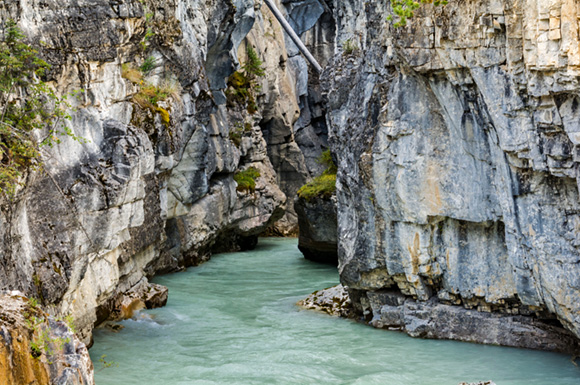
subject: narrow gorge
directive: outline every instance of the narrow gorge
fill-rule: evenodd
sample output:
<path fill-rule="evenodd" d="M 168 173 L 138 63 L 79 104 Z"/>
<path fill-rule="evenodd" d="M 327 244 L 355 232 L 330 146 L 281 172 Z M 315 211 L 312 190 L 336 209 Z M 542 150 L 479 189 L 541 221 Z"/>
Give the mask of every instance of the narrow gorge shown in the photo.
<path fill-rule="evenodd" d="M 580 379 L 572 364 L 580 351 L 580 160 L 580 4 L 575 0 L 451 0 L 445 5 L 422 4 L 404 26 L 394 27 L 392 1 L 273 0 L 324 71 L 320 74 L 309 64 L 262 0 L 5 0 L 0 3 L 0 72 L 11 65 L 10 25 L 50 68 L 0 89 L 1 106 L 0 247 L 0 384 L 93 384 L 93 367 L 86 348 L 92 345 L 95 326 L 130 318 L 142 309 L 164 306 L 172 295 L 157 276 L 201 265 L 216 253 L 254 250 L 260 236 L 299 237 L 299 248 L 308 259 L 336 264 L 342 287 L 330 290 L 349 297 L 349 317 L 378 328 L 403 331 L 414 337 L 457 340 L 551 351 L 573 355 L 568 379 Z M 20 132 L 5 120 L 7 108 L 24 105 L 32 93 L 24 84 L 45 84 L 44 103 L 64 106 L 65 114 L 48 117 L 49 124 L 29 132 L 26 141 L 38 143 L 35 167 L 26 167 L 10 146 Z M 300 187 L 332 173 L 332 188 L 311 198 Z M 14 162 L 19 165 L 17 178 L 4 171 Z"/>

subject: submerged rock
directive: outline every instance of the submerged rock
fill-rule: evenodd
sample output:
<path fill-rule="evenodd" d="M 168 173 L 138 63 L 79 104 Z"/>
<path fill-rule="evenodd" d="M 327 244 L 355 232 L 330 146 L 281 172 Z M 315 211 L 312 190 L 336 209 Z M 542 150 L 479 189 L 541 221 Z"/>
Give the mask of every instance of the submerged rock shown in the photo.
<path fill-rule="evenodd" d="M 458 385 L 497 385 L 494 382 L 490 381 L 482 381 L 480 382 L 473 383 L 469 383 L 463 382 Z"/>

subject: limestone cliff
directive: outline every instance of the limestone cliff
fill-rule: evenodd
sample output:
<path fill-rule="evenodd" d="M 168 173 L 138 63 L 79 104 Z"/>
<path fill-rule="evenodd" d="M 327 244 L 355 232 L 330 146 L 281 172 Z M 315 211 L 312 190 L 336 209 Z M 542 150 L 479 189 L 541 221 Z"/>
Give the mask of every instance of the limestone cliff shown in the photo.
<path fill-rule="evenodd" d="M 317 161 L 323 151 L 328 147 L 325 104 L 321 96 L 319 74 L 310 68 L 291 39 L 285 34 L 279 33 L 286 46 L 286 56 L 285 65 L 289 76 L 291 89 L 286 89 L 285 101 L 291 99 L 291 103 L 297 106 L 298 115 L 292 120 L 279 118 L 279 116 L 265 115 L 260 125 L 268 146 L 268 155 L 277 174 L 277 181 L 280 187 L 288 197 L 286 214 L 272 228 L 272 233 L 280 235 L 297 234 L 298 221 L 293 199 L 300 187 L 323 171 L 324 167 Z M 335 29 L 332 9 L 325 0 L 284 0 L 280 9 L 284 12 L 289 23 L 322 66 L 326 65 L 334 53 L 334 37 Z M 269 23 L 276 24 L 274 17 L 268 12 L 263 12 Z"/>
<path fill-rule="evenodd" d="M 44 169 L 27 174 L 24 186 L 12 201 L 3 201 L 0 217 L 0 289 L 18 290 L 37 299 L 57 314 L 73 316 L 83 339 L 88 343 L 93 325 L 106 319 L 118 304 L 137 299 L 143 302 L 152 288 L 146 280 L 157 272 L 166 272 L 203 262 L 216 247 L 231 249 L 253 247 L 256 237 L 284 214 L 286 197 L 279 187 L 263 133 L 265 122 L 273 121 L 291 129 L 300 115 L 294 73 L 290 71 L 283 34 L 267 10 L 254 0 L 217 1 L 153 0 L 41 1 L 10 0 L 0 3 L 0 21 L 15 19 L 29 41 L 52 66 L 46 80 L 61 95 L 77 91 L 77 95 L 69 99 L 72 105 L 70 127 L 84 142 L 65 137 L 61 144 L 43 150 Z M 253 89 L 242 90 L 254 94 L 257 109 L 246 107 L 243 100 L 232 104 L 229 96 L 238 90 L 227 80 L 247 58 L 245 46 L 253 45 L 268 71 Z M 250 168 L 259 170 L 254 189 L 238 188 L 233 176 Z M 303 156 L 291 137 L 290 143 L 298 150 L 295 166 L 305 170 Z"/>
<path fill-rule="evenodd" d="M 429 300 L 482 311 L 513 315 L 530 315 L 565 327 L 580 337 L 580 203 L 578 194 L 580 126 L 580 4 L 574 0 L 451 1 L 444 7 L 423 6 L 405 28 L 394 29 L 385 19 L 391 13 L 389 1 L 335 1 L 338 53 L 324 75 L 329 106 L 330 142 L 339 167 L 337 182 L 340 274 L 342 283 L 348 286 L 356 306 L 382 325 L 389 314 L 389 290 L 395 290 L 421 303 Z M 438 315 L 426 309 L 414 324 L 429 330 Z"/>

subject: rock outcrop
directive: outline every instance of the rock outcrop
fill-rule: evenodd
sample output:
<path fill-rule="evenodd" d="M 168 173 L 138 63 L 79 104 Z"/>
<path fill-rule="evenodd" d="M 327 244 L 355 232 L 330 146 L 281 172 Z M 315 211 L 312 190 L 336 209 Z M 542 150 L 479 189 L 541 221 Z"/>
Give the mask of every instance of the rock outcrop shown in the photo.
<path fill-rule="evenodd" d="M 579 3 L 572 0 L 537 0 L 479 1 L 451 1 L 444 7 L 423 6 L 405 28 L 394 29 L 385 19 L 391 12 L 389 2 L 334 1 L 339 52 L 325 73 L 331 148 L 338 161 L 337 197 L 338 204 L 339 269 L 342 283 L 358 294 L 352 297 L 370 317 L 381 317 L 382 301 L 371 307 L 369 299 L 384 290 L 398 290 L 428 312 L 432 298 L 459 308 L 494 312 L 512 316 L 529 315 L 566 327 L 580 338 L 580 202 L 578 193 L 580 100 Z M 434 312 L 433 317 L 448 316 Z"/>
<path fill-rule="evenodd" d="M 339 285 L 314 292 L 304 299 L 300 301 L 296 304 L 305 309 L 319 311 L 334 316 L 344 317 L 346 318 L 350 316 L 352 312 L 352 308 L 350 298 L 347 289 L 339 284 Z"/>
<path fill-rule="evenodd" d="M 47 385 L 93 385 L 93 366 L 86 346 L 79 340 L 66 323 L 49 316 L 33 306 L 28 300 L 17 293 L 0 294 L 0 382 L 4 385 L 26 385 L 30 384 Z"/>
<path fill-rule="evenodd" d="M 278 184 L 284 193 L 289 197 L 284 217 L 271 228 L 272 233 L 285 236 L 298 234 L 298 220 L 293 198 L 300 187 L 323 171 L 324 167 L 317 161 L 321 154 L 328 146 L 327 140 L 326 111 L 320 88 L 319 74 L 312 70 L 290 38 L 279 30 L 273 34 L 282 39 L 286 47 L 284 62 L 288 77 L 291 81 L 288 88 L 282 88 L 285 105 L 296 106 L 296 115 L 289 119 L 280 119 L 283 115 L 273 116 L 265 115 L 260 125 L 268 145 L 268 155 L 276 171 Z M 320 64 L 325 65 L 332 56 L 334 49 L 334 37 L 335 27 L 331 9 L 324 0 L 283 0 L 280 8 L 287 16 L 287 20 Z M 276 25 L 274 17 L 270 13 L 263 10 L 264 16 L 268 23 Z"/>
<path fill-rule="evenodd" d="M 580 355 L 580 342 L 573 333 L 563 328 L 538 320 L 534 317 L 519 315 L 510 315 L 472 310 L 467 310 L 461 307 L 445 304 L 434 297 L 425 302 L 419 302 L 406 296 L 399 292 L 380 291 L 366 292 L 366 298 L 360 299 L 360 303 L 372 309 L 373 317 L 370 323 L 373 327 L 394 330 L 401 330 L 413 337 L 436 339 L 451 339 L 461 341 L 569 353 L 573 355 Z"/>
<path fill-rule="evenodd" d="M 83 340 L 88 344 L 94 324 L 147 302 L 148 278 L 157 273 L 173 271 L 205 261 L 214 249 L 246 249 L 256 244 L 257 236 L 284 215 L 286 198 L 280 187 L 264 135 L 266 122 L 277 122 L 290 130 L 300 115 L 294 75 L 289 68 L 283 33 L 267 10 L 254 1 L 236 0 L 231 2 L 137 0 L 77 2 L 64 4 L 60 1 L 24 2 L 16 0 L 0 3 L 0 20 L 15 19 L 31 43 L 52 66 L 46 80 L 60 95 L 81 90 L 71 101 L 71 121 L 65 123 L 82 141 L 63 136 L 62 143 L 43 150 L 44 169 L 28 173 L 25 184 L 12 202 L 3 202 L 0 217 L 0 288 L 21 291 L 62 315 L 72 315 Z M 243 101 L 230 104 L 228 77 L 247 60 L 245 46 L 252 45 L 268 70 L 253 89 L 244 90 L 255 95 L 256 111 L 246 107 Z M 259 173 L 253 189 L 239 189 L 233 176 L 252 167 Z M 306 170 L 298 145 L 291 141 L 300 156 L 295 167 Z"/>
<path fill-rule="evenodd" d="M 338 261 L 337 238 L 336 196 L 333 196 L 329 199 L 319 197 L 315 198 L 310 201 L 300 197 L 295 198 L 294 207 L 298 217 L 299 229 L 299 240 L 298 247 L 307 259 L 317 262 L 330 263 L 336 265 Z"/>

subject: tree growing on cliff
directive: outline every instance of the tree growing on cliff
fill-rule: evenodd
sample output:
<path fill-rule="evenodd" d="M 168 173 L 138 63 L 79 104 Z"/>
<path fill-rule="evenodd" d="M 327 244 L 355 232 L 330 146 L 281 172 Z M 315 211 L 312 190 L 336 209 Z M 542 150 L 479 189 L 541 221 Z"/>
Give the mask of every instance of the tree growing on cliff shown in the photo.
<path fill-rule="evenodd" d="M 246 48 L 247 59 L 241 70 L 234 72 L 228 80 L 228 90 L 226 91 L 229 106 L 231 107 L 237 104 L 246 105 L 247 111 L 251 114 L 257 113 L 256 93 L 260 91 L 260 87 L 257 82 L 258 78 L 265 76 L 265 71 L 262 61 L 255 50 L 248 44 Z"/>
<path fill-rule="evenodd" d="M 40 147 L 58 142 L 57 134 L 66 134 L 76 138 L 68 128 L 61 124 L 63 120 L 71 118 L 66 113 L 66 97 L 60 98 L 42 79 L 46 72 L 50 67 L 44 60 L 40 59 L 36 50 L 24 42 L 24 36 L 13 20 L 5 22 L 0 41 L 0 192 L 8 196 L 13 196 L 24 170 L 40 167 Z M 39 143 L 32 131 L 43 129 L 47 134 L 46 138 Z"/>
<path fill-rule="evenodd" d="M 416 10 L 423 4 L 428 4 L 432 3 L 436 6 L 445 5 L 449 2 L 446 0 L 421 0 L 417 1 L 413 0 L 390 0 L 394 15 L 388 16 L 388 20 L 391 21 L 398 17 L 398 20 L 394 24 L 395 27 L 400 27 L 406 25 L 408 19 L 413 17 Z"/>

